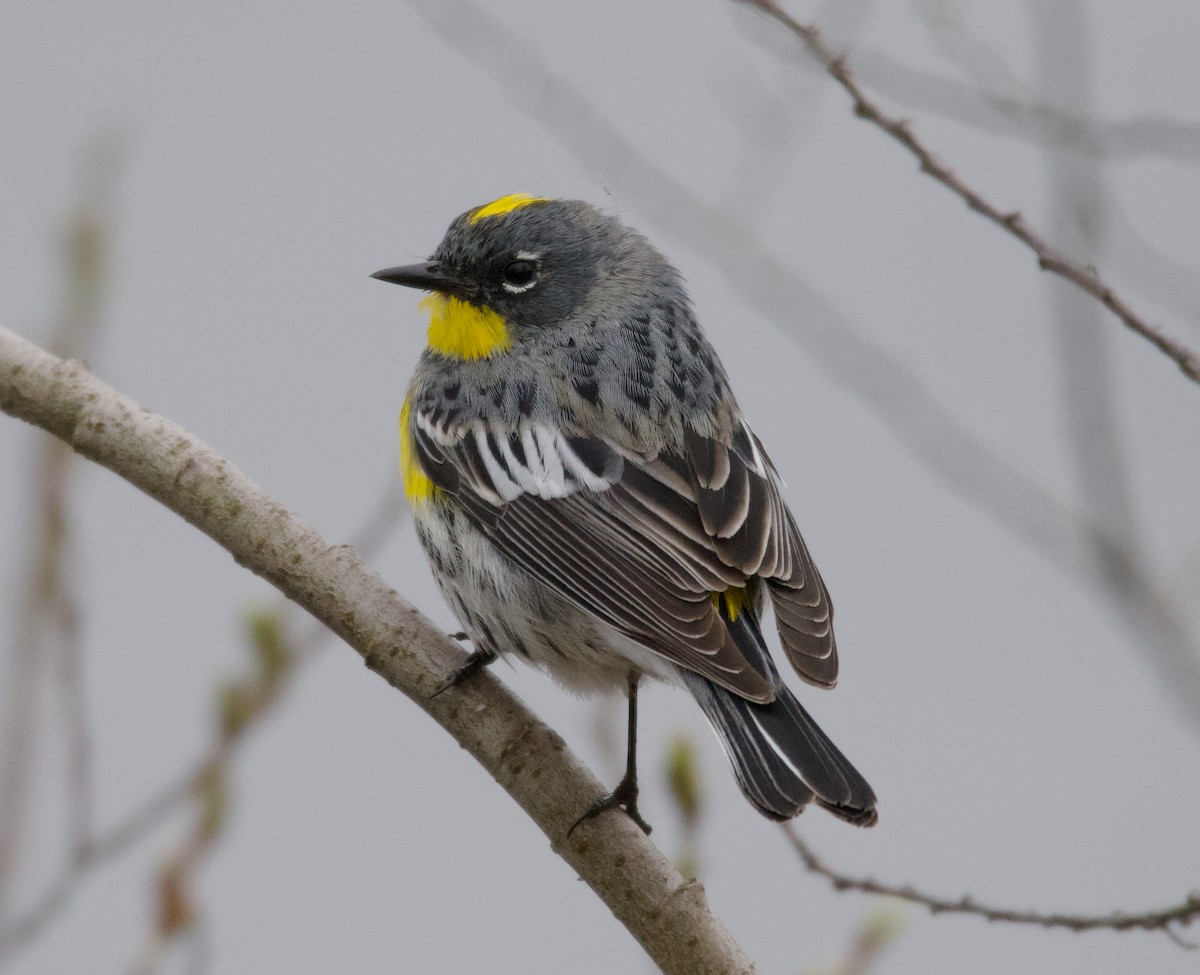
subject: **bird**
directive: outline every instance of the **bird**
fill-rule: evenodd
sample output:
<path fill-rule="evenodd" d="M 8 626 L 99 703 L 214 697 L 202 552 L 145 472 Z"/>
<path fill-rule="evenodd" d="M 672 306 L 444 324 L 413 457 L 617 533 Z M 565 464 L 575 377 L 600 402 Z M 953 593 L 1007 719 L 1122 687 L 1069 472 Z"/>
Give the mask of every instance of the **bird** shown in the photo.
<path fill-rule="evenodd" d="M 819 727 L 781 677 L 764 637 L 762 621 L 769 605 L 785 659 L 805 683 L 831 689 L 839 673 L 831 600 L 784 498 L 781 478 L 736 402 L 726 371 L 698 322 L 680 273 L 645 237 L 586 201 L 516 193 L 459 214 L 428 261 L 376 271 L 375 279 L 429 292 L 419 305 L 429 314 L 428 337 L 400 409 L 400 457 L 403 482 L 418 536 L 440 590 L 474 649 L 437 692 L 460 685 L 503 654 L 521 658 L 580 695 L 625 690 L 628 706 L 627 768 L 618 786 L 583 810 L 568 831 L 618 807 L 647 833 L 651 830 L 639 811 L 636 757 L 637 694 L 643 680 L 662 681 L 690 692 L 714 731 L 746 799 L 770 820 L 789 820 L 813 803 L 858 827 L 876 824 L 876 796 L 869 784 Z"/>

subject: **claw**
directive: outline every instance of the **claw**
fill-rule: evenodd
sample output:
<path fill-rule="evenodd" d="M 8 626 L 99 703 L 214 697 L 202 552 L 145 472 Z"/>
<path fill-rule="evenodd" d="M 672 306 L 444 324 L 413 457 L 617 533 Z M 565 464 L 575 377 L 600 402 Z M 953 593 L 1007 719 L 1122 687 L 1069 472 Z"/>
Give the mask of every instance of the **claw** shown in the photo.
<path fill-rule="evenodd" d="M 466 659 L 429 697 L 436 697 L 482 671 L 497 658 L 497 654 L 486 651 L 475 649 Z"/>
<path fill-rule="evenodd" d="M 614 791 L 593 803 L 573 824 L 566 833 L 569 838 L 583 822 L 593 819 L 604 811 L 618 808 L 624 811 L 647 836 L 652 832 L 652 828 L 640 815 L 637 804 L 639 792 L 635 776 L 631 778 L 627 773 Z"/>

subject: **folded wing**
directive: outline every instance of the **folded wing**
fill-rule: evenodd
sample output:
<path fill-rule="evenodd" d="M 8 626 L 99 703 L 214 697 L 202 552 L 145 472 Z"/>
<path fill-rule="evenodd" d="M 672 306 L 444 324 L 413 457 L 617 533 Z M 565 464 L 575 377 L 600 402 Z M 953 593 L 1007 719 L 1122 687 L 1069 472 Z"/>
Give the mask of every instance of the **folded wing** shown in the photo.
<path fill-rule="evenodd" d="M 495 428 L 482 421 L 453 424 L 414 411 L 410 429 L 415 455 L 431 479 L 507 557 L 561 595 L 644 646 L 750 701 L 765 703 L 775 698 L 772 682 L 739 651 L 714 604 L 712 594 L 766 580 L 788 658 L 805 679 L 830 687 L 837 674 L 828 597 L 778 490 L 778 479 L 749 428 L 743 425 L 729 446 L 690 432 L 681 450 L 637 457 L 600 438 L 570 435 L 546 424 L 522 423 L 516 430 Z"/>

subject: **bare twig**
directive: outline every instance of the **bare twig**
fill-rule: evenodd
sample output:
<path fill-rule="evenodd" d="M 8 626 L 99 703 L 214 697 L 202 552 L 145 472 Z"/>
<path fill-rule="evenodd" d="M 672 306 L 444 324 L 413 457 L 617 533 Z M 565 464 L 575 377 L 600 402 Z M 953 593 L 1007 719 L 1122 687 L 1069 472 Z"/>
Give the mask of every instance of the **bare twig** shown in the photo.
<path fill-rule="evenodd" d="M 850 95 L 855 114 L 879 128 L 904 147 L 918 160 L 921 170 L 955 194 L 972 209 L 1026 245 L 1037 256 L 1039 267 L 1061 277 L 1102 303 L 1128 327 L 1158 348 L 1175 362 L 1189 379 L 1200 384 L 1200 355 L 1165 334 L 1162 330 L 1146 321 L 1113 289 L 1105 283 L 1094 269 L 1075 263 L 1041 238 L 1018 211 L 1005 211 L 993 205 L 960 178 L 916 137 L 909 122 L 884 113 L 858 84 L 844 57 L 836 53 L 824 40 L 817 28 L 798 22 L 772 0 L 739 0 L 759 9 L 795 34 L 825 69 Z"/>
<path fill-rule="evenodd" d="M 356 649 L 369 667 L 421 707 L 474 756 L 547 835 L 555 852 L 590 886 L 666 975 L 710 975 L 753 972 L 755 968 L 711 911 L 701 886 L 684 880 L 628 816 L 602 816 L 567 838 L 566 829 L 603 789 L 560 739 L 489 673 L 448 694 L 430 695 L 464 656 L 443 632 L 391 589 L 346 546 L 332 546 L 221 457 L 166 418 L 152 414 L 90 375 L 81 364 L 59 360 L 10 332 L 0 329 L 0 408 L 69 442 L 79 453 L 116 472 L 200 529 L 228 550 L 239 563 L 265 578 Z"/>
<path fill-rule="evenodd" d="M 1127 931 L 1131 930 L 1160 931 L 1183 943 L 1171 926 L 1186 927 L 1200 917 L 1200 890 L 1189 893 L 1181 903 L 1165 908 L 1136 914 L 1117 911 L 1104 915 L 1078 915 L 1015 910 L 978 904 L 969 894 L 956 899 L 941 898 L 920 892 L 909 885 L 890 885 L 868 878 L 852 878 L 835 870 L 823 862 L 797 834 L 792 824 L 783 824 L 783 831 L 807 869 L 824 877 L 839 891 L 849 890 L 897 898 L 926 907 L 932 913 L 961 913 L 979 916 L 991 921 L 1031 925 L 1049 928 L 1065 928 L 1079 933 L 1098 930 Z"/>
<path fill-rule="evenodd" d="M 208 752 L 191 763 L 187 771 L 160 788 L 106 831 L 92 837 L 85 847 L 72 857 L 25 911 L 0 927 L 0 958 L 34 939 L 59 916 L 75 889 L 93 872 L 119 856 L 162 824 L 197 794 L 212 769 L 229 767 L 244 741 L 261 723 L 269 709 L 264 706 L 257 709 L 253 720 L 243 723 L 236 735 L 223 734 L 220 730 Z M 365 558 L 369 558 L 401 524 L 406 510 L 401 503 L 399 479 L 392 477 L 377 503 L 353 537 L 350 545 Z M 313 659 L 317 651 L 330 637 L 329 629 L 313 621 L 304 635 L 295 641 L 291 656 L 294 673 Z M 271 699 L 262 703 L 277 708 L 279 697 L 287 690 L 287 684 L 278 684 Z M 296 607 L 281 597 L 276 612 L 282 615 Z M 288 618 L 283 618 L 280 625 L 288 625 Z"/>

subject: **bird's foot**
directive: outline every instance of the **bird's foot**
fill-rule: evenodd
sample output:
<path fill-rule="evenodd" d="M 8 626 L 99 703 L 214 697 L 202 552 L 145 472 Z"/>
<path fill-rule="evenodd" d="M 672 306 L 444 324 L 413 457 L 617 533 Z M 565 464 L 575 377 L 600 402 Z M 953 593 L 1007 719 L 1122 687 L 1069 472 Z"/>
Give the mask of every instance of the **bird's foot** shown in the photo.
<path fill-rule="evenodd" d="M 636 777 L 627 774 L 613 792 L 596 801 L 576 820 L 567 833 L 568 838 L 584 822 L 592 819 L 605 811 L 618 808 L 624 811 L 645 834 L 649 835 L 653 829 L 640 815 L 637 804 L 639 793 Z"/>
<path fill-rule="evenodd" d="M 477 649 L 470 653 L 464 662 L 454 671 L 447 678 L 430 696 L 436 697 L 482 671 L 497 658 L 497 654 L 487 651 Z"/>

